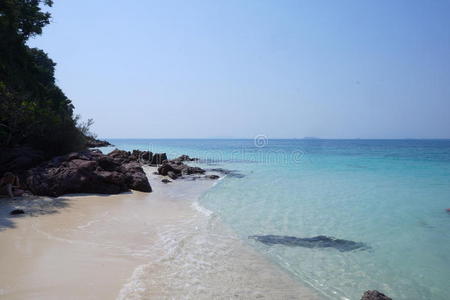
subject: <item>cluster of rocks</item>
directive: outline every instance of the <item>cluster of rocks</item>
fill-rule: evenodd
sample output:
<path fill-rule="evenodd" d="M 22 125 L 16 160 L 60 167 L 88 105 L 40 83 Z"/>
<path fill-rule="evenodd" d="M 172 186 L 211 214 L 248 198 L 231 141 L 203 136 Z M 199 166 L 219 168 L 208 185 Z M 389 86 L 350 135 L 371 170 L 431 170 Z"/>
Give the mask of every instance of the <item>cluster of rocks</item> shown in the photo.
<path fill-rule="evenodd" d="M 167 176 L 174 180 L 188 176 L 187 179 L 195 180 L 196 179 L 211 179 L 215 180 L 220 178 L 220 176 L 215 174 L 204 174 L 210 171 L 232 177 L 242 178 L 244 175 L 236 171 L 219 168 L 206 169 L 206 170 L 199 167 L 187 166 L 184 162 L 198 161 L 198 158 L 192 158 L 187 155 L 181 155 L 180 157 L 170 160 L 163 160 L 156 173 L 163 176 Z M 162 183 L 167 183 L 172 182 L 166 178 L 162 179 Z"/>
<path fill-rule="evenodd" d="M 195 167 L 184 164 L 185 161 L 194 161 L 199 159 L 191 158 L 187 155 L 183 155 L 179 157 L 172 160 L 167 160 L 162 161 L 162 165 L 158 167 L 158 174 L 169 177 L 174 180 L 178 178 L 182 177 L 186 175 L 201 174 L 205 174 L 205 170 L 199 167 Z M 218 179 L 216 178 L 210 178 L 213 179 Z"/>
<path fill-rule="evenodd" d="M 211 174 L 205 174 L 206 170 L 199 167 L 191 166 L 184 163 L 199 160 L 185 155 L 168 161 L 166 153 L 153 153 L 149 151 L 134 150 L 130 152 L 117 149 L 106 155 L 95 149 L 81 151 L 55 157 L 48 161 L 42 152 L 25 147 L 0 151 L 0 173 L 12 170 L 20 176 L 21 181 L 32 194 L 44 196 L 58 196 L 70 193 L 86 193 L 117 194 L 131 189 L 146 192 L 152 191 L 146 175 L 141 165 L 158 166 L 157 174 L 168 177 L 173 180 L 184 177 L 193 180 L 200 178 L 209 179 L 219 179 L 219 175 Z M 111 145 L 107 142 L 93 139 L 89 146 L 96 147 L 103 145 Z M 225 169 L 211 169 L 210 171 L 227 175 L 236 175 Z M 169 179 L 163 177 L 162 182 L 169 183 Z"/>
<path fill-rule="evenodd" d="M 124 162 L 136 161 L 142 164 L 156 166 L 161 164 L 168 159 L 166 153 L 153 153 L 149 151 L 132 150 L 131 152 L 127 151 L 121 150 L 116 149 L 107 155 Z"/>
<path fill-rule="evenodd" d="M 66 155 L 56 157 L 49 161 L 27 171 L 25 175 L 26 186 L 33 194 L 49 196 L 58 196 L 69 193 L 88 193 L 117 194 L 131 189 L 144 192 L 151 192 L 152 190 L 147 177 L 137 159 L 128 152 L 119 150 L 116 150 L 107 155 L 102 154 L 99 150 L 86 150 L 84 151 L 71 153 Z"/>

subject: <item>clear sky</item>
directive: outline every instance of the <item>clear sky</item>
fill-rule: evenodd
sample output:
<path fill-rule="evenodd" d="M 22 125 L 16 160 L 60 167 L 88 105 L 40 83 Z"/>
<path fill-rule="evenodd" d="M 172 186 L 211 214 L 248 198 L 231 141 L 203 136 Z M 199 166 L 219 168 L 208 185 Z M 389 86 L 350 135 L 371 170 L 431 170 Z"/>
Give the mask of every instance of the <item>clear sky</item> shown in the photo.
<path fill-rule="evenodd" d="M 52 9 L 53 23 L 45 28 L 43 35 L 32 40 L 30 44 L 45 50 L 58 65 L 56 74 L 58 83 L 83 117 L 95 119 L 94 131 L 105 138 L 198 138 L 221 137 L 250 138 L 261 133 L 271 138 L 300 138 L 306 136 L 329 138 L 450 138 L 450 1 L 428 0 L 319 1 L 208 0 L 202 1 L 166 1 L 56 0 Z"/>

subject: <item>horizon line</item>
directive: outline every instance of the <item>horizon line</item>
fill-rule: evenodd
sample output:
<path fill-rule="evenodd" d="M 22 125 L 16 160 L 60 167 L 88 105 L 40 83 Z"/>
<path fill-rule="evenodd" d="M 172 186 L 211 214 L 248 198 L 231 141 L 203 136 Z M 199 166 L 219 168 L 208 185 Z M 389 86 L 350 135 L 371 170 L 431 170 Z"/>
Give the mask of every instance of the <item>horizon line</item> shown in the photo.
<path fill-rule="evenodd" d="M 437 137 L 435 138 L 324 138 L 312 137 L 290 138 L 281 138 L 277 137 L 273 138 L 269 137 L 265 137 L 269 140 L 450 140 L 450 137 L 444 138 Z M 177 137 L 164 138 L 156 137 L 112 137 L 100 137 L 99 139 L 151 139 L 172 140 L 176 140 L 174 139 L 181 140 L 254 140 L 255 137 L 250 138 L 236 137 L 183 137 L 185 138 Z"/>

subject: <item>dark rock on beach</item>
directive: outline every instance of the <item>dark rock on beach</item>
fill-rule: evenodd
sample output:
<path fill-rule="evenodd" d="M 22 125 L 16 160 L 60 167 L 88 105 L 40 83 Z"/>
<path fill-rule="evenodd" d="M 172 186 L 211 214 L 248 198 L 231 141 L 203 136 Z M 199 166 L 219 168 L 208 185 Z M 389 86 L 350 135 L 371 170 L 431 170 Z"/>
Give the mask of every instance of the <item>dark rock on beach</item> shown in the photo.
<path fill-rule="evenodd" d="M 391 300 L 393 299 L 376 290 L 369 290 L 364 293 L 361 299 L 362 300 Z"/>
<path fill-rule="evenodd" d="M 160 175 L 167 176 L 174 180 L 184 175 L 200 174 L 204 174 L 205 172 L 206 171 L 201 168 L 197 167 L 189 166 L 185 164 L 180 160 L 176 159 L 172 160 L 164 160 L 161 165 L 162 166 L 158 167 L 158 172 Z"/>
<path fill-rule="evenodd" d="M 342 252 L 355 250 L 360 249 L 367 249 L 367 246 L 363 243 L 340 239 L 324 236 L 318 236 L 310 238 L 301 238 L 289 236 L 267 235 L 256 235 L 254 236 L 249 236 L 249 238 L 254 239 L 269 246 L 277 244 L 288 246 L 296 246 L 310 248 L 334 248 Z"/>
<path fill-rule="evenodd" d="M 120 170 L 126 177 L 126 183 L 128 188 L 139 191 L 146 192 L 151 192 L 152 190 L 149 183 L 148 179 L 145 173 L 139 163 L 135 162 L 130 162 L 121 166 Z"/>
<path fill-rule="evenodd" d="M 154 161 L 158 161 L 162 158 L 168 159 L 165 153 L 157 153 L 153 154 L 152 152 L 148 151 L 133 150 L 133 152 L 116 149 L 111 152 L 107 155 L 113 158 L 116 162 L 121 163 L 125 163 L 133 161 L 138 162 L 144 164 L 153 164 Z"/>
<path fill-rule="evenodd" d="M 220 178 L 220 176 L 213 174 L 211 175 L 207 175 L 206 178 L 210 179 L 215 180 Z"/>
<path fill-rule="evenodd" d="M 173 182 L 168 179 L 165 178 L 161 180 L 161 182 L 166 183 L 166 184 L 171 182 Z"/>
<path fill-rule="evenodd" d="M 11 211 L 10 214 L 11 215 L 16 215 L 25 214 L 25 211 L 22 209 L 15 209 Z"/>
<path fill-rule="evenodd" d="M 108 155 L 103 154 L 97 150 L 85 150 L 87 151 L 76 152 L 57 157 L 32 169 L 28 170 L 25 177 L 27 186 L 32 193 L 37 195 L 58 196 L 69 193 L 90 193 L 115 194 L 133 189 L 144 192 L 151 192 L 151 187 L 145 173 L 139 163 L 132 160 L 129 152 L 119 150 L 115 150 Z"/>

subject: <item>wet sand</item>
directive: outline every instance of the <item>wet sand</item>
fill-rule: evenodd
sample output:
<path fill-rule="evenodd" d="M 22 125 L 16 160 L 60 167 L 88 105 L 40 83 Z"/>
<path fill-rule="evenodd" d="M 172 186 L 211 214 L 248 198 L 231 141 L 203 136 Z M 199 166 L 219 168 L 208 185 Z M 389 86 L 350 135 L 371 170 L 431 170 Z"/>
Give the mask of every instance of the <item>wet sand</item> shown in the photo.
<path fill-rule="evenodd" d="M 207 299 L 212 298 L 318 299 L 316 294 L 293 279 L 242 242 L 211 213 L 196 209 L 195 200 L 212 186 L 215 181 L 207 180 L 188 181 L 182 180 L 163 185 L 160 177 L 152 174 L 153 169 L 148 167 L 147 171 L 154 193 L 133 192 L 117 195 L 70 195 L 57 198 L 31 197 L 15 200 L 0 199 L 0 295 L 2 299 L 137 299 L 186 298 Z M 28 214 L 15 217 L 7 215 L 13 208 L 24 208 Z"/>

